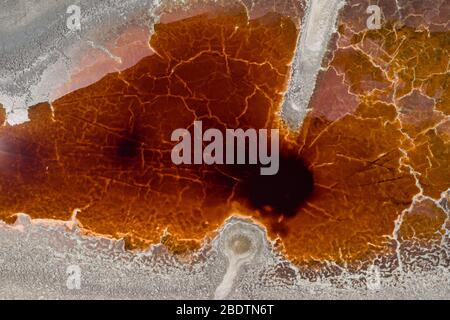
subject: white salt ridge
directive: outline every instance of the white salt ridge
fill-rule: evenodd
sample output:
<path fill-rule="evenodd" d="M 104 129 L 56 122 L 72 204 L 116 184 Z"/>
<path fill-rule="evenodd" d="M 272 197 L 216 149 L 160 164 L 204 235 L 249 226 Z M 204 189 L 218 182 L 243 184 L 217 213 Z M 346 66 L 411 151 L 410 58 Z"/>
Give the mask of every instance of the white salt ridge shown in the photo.
<path fill-rule="evenodd" d="M 337 0 L 333 1 L 325 0 L 308 1 L 308 6 L 301 27 L 301 35 L 296 50 L 289 87 L 284 98 L 281 114 L 282 118 L 294 129 L 299 128 L 309 110 L 309 103 L 315 88 L 317 76 L 321 69 L 322 61 L 326 52 L 331 35 L 336 31 L 336 23 L 339 11 L 345 5 L 345 0 Z"/>

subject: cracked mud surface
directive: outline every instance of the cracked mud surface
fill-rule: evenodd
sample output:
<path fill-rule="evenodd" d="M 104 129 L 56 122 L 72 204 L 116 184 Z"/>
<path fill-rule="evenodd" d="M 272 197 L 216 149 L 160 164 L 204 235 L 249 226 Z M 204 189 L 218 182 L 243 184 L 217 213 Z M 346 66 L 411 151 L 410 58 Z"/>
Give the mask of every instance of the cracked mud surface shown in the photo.
<path fill-rule="evenodd" d="M 208 7 L 205 14 L 173 11 L 156 24 L 147 49 L 144 41 L 150 32 L 135 27 L 121 33 L 121 40 L 114 45 L 90 43 L 93 51 L 80 61 L 101 61 L 72 72 L 72 79 L 49 95 L 49 101 L 28 108 L 28 121 L 13 125 L 4 122 L 14 114 L 6 103 L 0 118 L 1 173 L 0 218 L 12 224 L 20 211 L 35 219 L 71 220 L 74 210 L 82 232 L 126 240 L 118 244 L 117 252 L 127 264 L 139 258 L 130 249 L 144 250 L 149 259 L 129 267 L 138 273 L 160 256 L 164 259 L 144 281 L 158 283 L 167 273 L 180 280 L 205 282 L 204 277 L 215 270 L 215 259 L 227 259 L 214 243 L 223 236 L 220 227 L 235 223 L 230 216 L 250 217 L 254 228 L 264 227 L 269 243 L 234 276 L 230 297 L 262 297 L 251 288 L 271 288 L 265 297 L 363 297 L 387 294 L 401 298 L 406 287 L 419 296 L 448 297 L 449 283 L 435 283 L 449 265 L 449 211 L 450 165 L 449 148 L 450 131 L 448 83 L 450 60 L 449 6 L 446 1 L 428 5 L 428 1 L 379 1 L 384 13 L 381 30 L 366 29 L 366 1 L 349 1 L 339 10 L 332 38 L 316 35 L 325 49 L 321 69 L 300 80 L 295 68 L 315 52 L 301 51 L 303 24 L 298 23 L 307 7 L 302 3 L 276 1 L 274 6 L 263 2 Z M 170 133 L 177 128 L 187 127 L 200 118 L 207 128 L 280 128 L 282 143 L 279 179 L 259 180 L 251 167 L 174 166 L 170 159 Z M 15 227 L 0 225 L 0 239 L 11 247 L 18 241 L 52 255 L 47 246 L 49 234 L 56 231 L 61 239 L 82 237 L 81 245 L 68 244 L 67 253 L 81 251 L 83 256 L 90 254 L 83 243 L 102 239 L 65 231 L 64 225 L 51 231 L 27 221 L 25 229 L 17 221 Z M 287 99 L 307 99 L 301 116 L 281 118 L 283 96 Z M 372 264 L 381 269 L 383 290 L 365 291 Z M 197 292 L 198 296 L 211 298 L 223 279 L 213 276 L 214 281 Z M 131 297 L 153 297 L 157 294 L 123 284 L 116 294 L 129 290 Z M 161 283 L 162 296 L 185 297 L 178 286 L 165 288 Z M 296 89 L 309 81 L 314 84 L 312 96 Z M 100 264 L 114 268 L 114 252 L 109 252 Z M 103 277 L 93 272 L 89 283 L 97 283 Z M 288 124 L 294 119 L 302 119 L 297 130 Z M 29 240 L 38 228 L 43 239 Z M 188 276 L 189 262 L 198 270 Z M 279 201 L 278 195 L 288 195 L 291 200 Z M 64 294 L 64 287 L 47 295 Z M 116 240 L 100 240 L 110 247 Z M 22 241 L 14 232 L 28 234 Z M 248 275 L 252 268 L 259 270 L 254 277 Z M 2 251 L 4 261 L 15 262 Z M 69 257 L 55 258 L 63 263 Z M 414 285 L 411 278 L 421 279 Z M 8 274 L 15 272 L 6 266 Z"/>

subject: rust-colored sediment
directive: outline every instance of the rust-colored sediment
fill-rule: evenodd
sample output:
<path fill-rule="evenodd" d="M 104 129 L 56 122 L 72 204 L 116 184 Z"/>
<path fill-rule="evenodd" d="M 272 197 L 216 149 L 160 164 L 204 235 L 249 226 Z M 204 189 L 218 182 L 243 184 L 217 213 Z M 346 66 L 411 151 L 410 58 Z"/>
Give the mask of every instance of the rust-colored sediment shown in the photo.
<path fill-rule="evenodd" d="M 84 228 L 97 233 L 126 238 L 129 246 L 141 248 L 160 241 L 166 229 L 171 235 L 162 239 L 175 251 L 197 247 L 204 236 L 214 231 L 231 215 L 237 213 L 250 216 L 267 226 L 271 237 L 279 236 L 289 257 L 299 263 L 318 259 L 355 260 L 389 249 L 395 220 L 407 208 L 418 191 L 412 169 L 417 171 L 425 194 L 434 197 L 449 187 L 449 125 L 442 118 L 449 113 L 447 75 L 441 69 L 449 65 L 440 50 L 449 51 L 448 33 L 421 34 L 406 26 L 392 33 L 392 27 L 349 36 L 349 46 L 338 48 L 330 59 L 330 68 L 320 76 L 316 95 L 312 102 L 314 110 L 305 120 L 300 132 L 294 134 L 284 127 L 278 116 L 282 96 L 286 88 L 298 33 L 295 22 L 274 11 L 248 21 L 245 9 L 238 6 L 232 9 L 156 25 L 150 44 L 156 54 L 145 58 L 129 69 L 108 75 L 94 84 L 63 96 L 51 105 L 44 103 L 29 108 L 29 123 L 0 127 L 0 218 L 9 221 L 15 213 L 24 212 L 35 218 L 69 219 L 74 209 L 82 209 L 77 217 Z M 256 176 L 252 167 L 186 165 L 176 166 L 171 163 L 171 133 L 178 128 L 189 128 L 195 120 L 202 120 L 205 128 L 280 128 L 282 141 L 280 175 L 266 179 Z M 424 202 L 406 222 L 401 236 L 407 237 L 418 223 L 425 238 L 431 233 L 423 224 L 438 228 L 442 218 L 438 213 L 428 219 L 415 218 L 433 205 Z M 358 46 L 378 40 L 385 49 L 378 58 L 396 68 L 384 73 Z M 412 92 L 425 108 L 420 118 L 407 113 L 414 105 L 407 101 L 407 92 Z M 400 88 L 395 92 L 400 103 L 392 103 L 394 72 L 401 73 Z M 413 58 L 426 65 L 415 71 L 416 79 L 411 79 L 408 69 Z M 332 90 L 330 106 L 324 106 L 326 90 Z M 426 95 L 436 99 L 436 107 L 427 105 Z M 339 29 L 344 42 L 347 31 L 342 23 Z M 332 79 L 333 87 L 326 88 L 326 79 Z M 390 55 L 397 51 L 393 63 Z"/>
<path fill-rule="evenodd" d="M 6 120 L 6 111 L 2 104 L 0 104 L 0 126 L 4 125 L 4 124 Z"/>

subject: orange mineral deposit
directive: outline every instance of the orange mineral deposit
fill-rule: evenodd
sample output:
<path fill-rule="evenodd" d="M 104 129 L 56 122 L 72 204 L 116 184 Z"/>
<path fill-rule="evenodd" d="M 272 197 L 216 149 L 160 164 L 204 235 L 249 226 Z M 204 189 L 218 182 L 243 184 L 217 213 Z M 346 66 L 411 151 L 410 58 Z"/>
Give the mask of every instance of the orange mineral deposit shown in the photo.
<path fill-rule="evenodd" d="M 414 148 L 414 141 L 448 140 L 448 136 L 433 134 L 417 136 L 417 130 L 410 128 L 413 138 L 406 137 L 395 106 L 368 93 L 364 86 L 369 75 L 379 83 L 379 90 L 389 90 L 390 80 L 364 55 L 350 48 L 339 52 L 331 62 L 336 80 L 344 74 L 359 98 L 353 111 L 333 118 L 327 116 L 327 109 L 319 110 L 318 99 L 311 101 L 314 111 L 308 115 L 298 132 L 293 132 L 284 125 L 279 116 L 282 101 L 290 76 L 292 62 L 300 30 L 292 18 L 274 11 L 252 18 L 241 5 L 229 9 L 209 12 L 182 19 L 157 24 L 149 43 L 154 52 L 126 70 L 108 74 L 95 83 L 67 94 L 52 103 L 42 103 L 29 108 L 29 121 L 19 125 L 0 127 L 0 218 L 9 222 L 19 212 L 28 213 L 31 217 L 68 220 L 75 209 L 80 209 L 77 218 L 86 231 L 118 238 L 124 237 L 131 248 L 143 248 L 162 240 L 175 252 L 196 248 L 230 216 L 236 214 L 251 217 L 268 228 L 270 238 L 280 238 L 287 257 L 298 263 L 328 259 L 349 261 L 363 258 L 391 247 L 391 240 L 385 236 L 393 233 L 395 219 L 409 206 L 418 189 L 403 150 Z M 205 128 L 280 129 L 280 170 L 275 176 L 261 176 L 255 165 L 174 165 L 171 160 L 171 151 L 176 142 L 171 141 L 171 133 L 177 128 L 191 128 L 195 120 L 202 121 Z M 404 28 L 404 34 L 424 43 L 441 41 L 439 36 L 423 39 Z M 398 57 L 398 68 L 409 63 L 407 48 Z M 421 163 L 422 150 L 418 144 L 410 163 Z M 385 37 L 387 46 L 395 35 L 381 32 L 372 36 Z M 425 80 L 428 90 L 435 90 L 433 79 Z M 430 176 L 423 175 L 420 179 L 440 179 L 435 172 Z M 449 109 L 446 101 L 439 107 L 444 113 Z M 428 190 L 443 189 L 430 183 Z M 441 165 L 448 165 L 448 159 L 442 159 Z"/>

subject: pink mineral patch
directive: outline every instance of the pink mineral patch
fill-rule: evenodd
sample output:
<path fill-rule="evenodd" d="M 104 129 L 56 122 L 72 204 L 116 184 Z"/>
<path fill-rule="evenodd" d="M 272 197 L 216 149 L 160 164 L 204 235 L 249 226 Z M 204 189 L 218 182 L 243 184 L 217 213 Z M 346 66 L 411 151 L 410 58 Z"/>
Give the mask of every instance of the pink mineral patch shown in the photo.
<path fill-rule="evenodd" d="M 356 97 L 348 92 L 348 88 L 344 82 L 343 76 L 338 75 L 335 70 L 335 69 L 331 68 L 319 75 L 317 88 L 318 88 L 312 98 L 311 104 L 312 104 L 314 116 L 321 117 L 326 117 L 326 119 L 333 121 L 343 117 L 344 116 L 355 111 L 359 103 Z"/>

